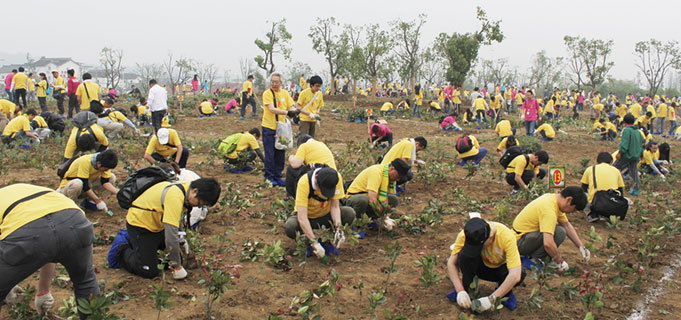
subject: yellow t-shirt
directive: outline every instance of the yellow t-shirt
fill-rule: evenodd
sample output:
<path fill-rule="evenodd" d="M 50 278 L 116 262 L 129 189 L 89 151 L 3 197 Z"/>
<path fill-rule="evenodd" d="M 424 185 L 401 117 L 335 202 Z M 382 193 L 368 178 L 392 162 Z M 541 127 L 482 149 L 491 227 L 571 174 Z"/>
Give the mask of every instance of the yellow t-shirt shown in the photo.
<path fill-rule="evenodd" d="M 496 125 L 495 130 L 495 131 L 499 136 L 501 138 L 513 135 L 512 128 L 512 126 L 509 120 L 502 120 Z"/>
<path fill-rule="evenodd" d="M 35 80 L 31 79 L 29 79 L 28 84 L 28 90 L 31 91 L 31 92 L 36 90 L 36 84 Z"/>
<path fill-rule="evenodd" d="M 384 165 L 380 164 L 376 164 L 369 167 L 365 169 L 355 178 L 350 186 L 347 191 L 347 198 L 353 194 L 363 193 L 367 193 L 368 191 L 379 192 L 383 177 L 383 169 Z"/>
<path fill-rule="evenodd" d="M 335 160 L 333 154 L 329 148 L 322 142 L 314 140 L 308 140 L 299 147 L 295 155 L 295 157 L 302 160 L 306 164 L 310 164 L 315 163 L 320 164 L 324 164 L 336 170 Z"/>
<path fill-rule="evenodd" d="M 13 115 L 16 110 L 16 104 L 8 100 L 4 99 L 0 99 L 0 111 L 5 114 L 8 118 L 12 115 Z"/>
<path fill-rule="evenodd" d="M 403 139 L 392 147 L 386 154 L 381 162 L 381 165 L 389 164 L 394 160 L 398 158 L 402 159 L 406 159 L 410 162 L 413 160 L 412 157 L 413 148 L 415 148 L 415 141 L 413 144 L 410 139 Z"/>
<path fill-rule="evenodd" d="M 460 94 L 461 96 L 460 90 L 457 89 L 453 91 L 452 96 L 452 102 L 455 104 L 461 104 Z"/>
<path fill-rule="evenodd" d="M 649 104 L 646 108 L 646 113 L 649 112 L 651 112 L 652 116 L 651 118 L 653 119 L 657 117 L 657 113 L 654 106 L 651 104 Z"/>
<path fill-rule="evenodd" d="M 423 94 L 423 90 L 421 88 L 418 95 L 415 94 L 414 97 L 415 105 L 422 105 Z"/>
<path fill-rule="evenodd" d="M 263 97 L 264 113 L 261 126 L 272 130 L 276 130 L 277 124 L 276 125 L 277 120 L 285 122 L 286 115 L 276 115 L 271 112 L 267 106 L 270 105 L 275 105 L 275 108 L 282 110 L 287 110 L 294 105 L 294 101 L 290 96 L 287 90 L 280 89 L 279 91 L 275 93 L 276 97 L 276 105 L 275 102 L 275 97 L 273 97 L 272 90 L 268 89 L 263 93 Z"/>
<path fill-rule="evenodd" d="M 230 154 L 226 157 L 230 159 L 235 159 L 238 157 L 238 153 L 248 149 L 249 147 L 253 150 L 259 149 L 259 145 L 256 138 L 250 133 L 247 132 L 242 134 L 237 143 L 235 150 Z"/>
<path fill-rule="evenodd" d="M 312 113 L 318 114 L 320 109 L 324 104 L 323 98 L 321 90 L 317 91 L 316 93 L 312 93 L 312 89 L 308 88 L 302 91 L 299 96 L 297 102 L 300 108 L 302 109 L 306 107 L 305 111 Z M 314 122 L 317 120 L 313 120 L 307 115 L 300 112 L 300 120 L 307 122 Z"/>
<path fill-rule="evenodd" d="M 523 103 L 524 96 L 523 95 L 521 92 L 517 92 L 515 96 L 516 104 L 518 105 L 522 105 Z"/>
<path fill-rule="evenodd" d="M 145 114 L 147 110 L 147 106 L 145 105 L 139 105 L 137 106 L 138 110 L 137 115 L 139 117 Z"/>
<path fill-rule="evenodd" d="M 508 148 L 507 144 L 508 142 L 508 137 L 506 137 L 502 139 L 498 145 L 497 149 L 498 151 L 502 151 Z M 517 144 L 518 143 L 516 139 L 516 146 Z"/>
<path fill-rule="evenodd" d="M 487 104 L 484 99 L 484 98 L 479 97 L 474 100 L 473 105 L 476 111 L 481 110 L 485 111 Z"/>
<path fill-rule="evenodd" d="M 644 165 L 642 164 L 650 165 L 654 164 L 655 156 L 650 150 L 644 150 L 641 159 L 639 163 L 639 165 Z"/>
<path fill-rule="evenodd" d="M 599 103 L 593 105 L 593 109 L 597 111 L 602 111 L 604 109 L 604 105 Z"/>
<path fill-rule="evenodd" d="M 458 152 L 458 157 L 462 159 L 468 157 L 477 155 L 479 152 L 479 147 L 480 149 L 479 143 L 476 137 L 472 135 L 468 135 L 473 145 L 472 149 L 462 154 Z"/>
<path fill-rule="evenodd" d="M 245 92 L 246 92 L 248 97 L 250 97 L 253 93 L 253 85 L 251 81 L 246 80 L 242 85 L 242 93 Z"/>
<path fill-rule="evenodd" d="M 124 122 L 129 119 L 121 112 L 116 110 L 112 110 L 108 115 L 109 116 L 105 117 L 113 122 Z"/>
<path fill-rule="evenodd" d="M 47 123 L 42 116 L 38 115 L 39 116 L 35 116 L 33 120 L 34 121 L 36 122 L 38 126 L 37 128 L 48 128 L 48 124 Z M 24 114 L 23 116 L 27 118 L 28 118 L 28 115 Z M 36 129 L 35 127 L 34 129 Z"/>
<path fill-rule="evenodd" d="M 627 106 L 623 104 L 619 104 L 621 105 L 615 108 L 615 113 L 620 117 L 624 117 L 627 113 Z"/>
<path fill-rule="evenodd" d="M 11 120 L 9 122 L 3 130 L 2 135 L 11 137 L 12 138 L 19 132 L 23 130 L 25 132 L 31 132 L 30 122 L 28 118 L 22 116 L 18 116 Z"/>
<path fill-rule="evenodd" d="M 555 138 L 555 135 L 556 133 L 554 129 L 550 124 L 546 123 L 545 123 L 541 125 L 535 130 L 538 132 L 544 131 L 546 135 L 547 138 Z"/>
<path fill-rule="evenodd" d="M 178 184 L 185 190 L 184 194 L 177 186 L 170 186 L 167 191 L 163 203 L 161 201 L 163 190 L 171 184 L 170 182 L 161 182 L 154 185 L 142 193 L 132 204 L 134 206 L 129 209 L 125 220 L 131 225 L 147 229 L 152 232 L 159 232 L 164 230 L 164 224 L 168 224 L 178 228 L 184 208 L 184 204 L 189 188 L 189 182 Z"/>
<path fill-rule="evenodd" d="M 641 115 L 642 106 L 638 103 L 635 103 L 629 107 L 629 113 L 630 113 L 636 117 L 640 117 Z"/>
<path fill-rule="evenodd" d="M 36 96 L 39 97 L 46 97 L 46 92 L 48 85 L 47 86 L 47 81 L 43 80 L 41 80 L 37 85 L 37 89 Z"/>
<path fill-rule="evenodd" d="M 111 178 L 111 170 L 101 171 L 95 169 L 92 165 L 92 158 L 94 154 L 86 155 L 80 157 L 73 162 L 65 174 L 63 179 L 60 182 L 59 188 L 63 187 L 71 180 L 80 178 L 82 179 L 93 180 L 99 178 Z"/>
<path fill-rule="evenodd" d="M 27 89 L 27 85 L 28 77 L 25 73 L 19 72 L 12 78 L 12 82 L 14 83 L 14 89 Z"/>
<path fill-rule="evenodd" d="M 65 91 L 66 87 L 65 88 L 65 83 L 64 79 L 60 76 L 59 76 L 55 79 L 54 84 L 54 90 L 60 92 L 61 92 Z M 82 111 L 82 108 L 81 109 Z"/>
<path fill-rule="evenodd" d="M 33 199 L 17 204 L 0 222 L 0 240 L 4 239 L 17 229 L 29 223 L 52 213 L 67 209 L 73 209 L 83 212 L 79 208 L 73 201 L 62 194 L 48 188 L 26 184 L 17 183 L 0 189 L 0 194 L 6 195 L 0 198 L 0 212 L 4 213 L 11 204 L 18 200 L 39 192 L 48 191 L 49 192 Z"/>
<path fill-rule="evenodd" d="M 85 129 L 78 134 L 78 128 L 74 127 L 71 132 L 65 150 L 64 157 L 68 159 L 72 158 L 77 149 L 76 138 L 84 134 L 89 134 L 89 130 Z M 101 127 L 96 124 L 94 124 L 90 127 L 95 136 L 94 138 L 103 146 L 108 146 L 108 140 Z"/>
<path fill-rule="evenodd" d="M 181 141 L 178 135 L 176 130 L 172 129 L 168 129 L 169 135 L 168 143 L 164 145 L 160 144 L 156 135 L 151 138 L 146 149 L 145 153 L 150 154 L 157 153 L 164 157 L 170 156 L 174 154 L 178 151 L 177 146 L 181 145 Z"/>
<path fill-rule="evenodd" d="M 557 202 L 556 194 L 551 193 L 547 193 L 529 203 L 515 218 L 513 224 L 513 228 L 516 232 L 516 238 L 520 239 L 524 234 L 537 231 L 544 233 L 554 234 L 557 223 L 563 223 L 568 222 L 566 214 L 560 211 Z"/>
<path fill-rule="evenodd" d="M 525 170 L 532 170 L 536 173 L 538 172 L 539 168 L 534 165 L 529 159 L 529 154 L 527 160 L 525 155 L 519 155 L 513 159 L 509 164 L 506 169 L 506 173 L 514 173 L 517 175 L 522 175 Z"/>
<path fill-rule="evenodd" d="M 385 102 L 380 109 L 380 111 L 388 111 L 393 109 L 393 104 L 389 102 Z"/>
<path fill-rule="evenodd" d="M 549 100 L 546 104 L 546 105 L 544 109 L 544 114 L 551 113 L 555 113 L 554 107 L 554 103 L 553 100 Z"/>
<path fill-rule="evenodd" d="M 305 78 L 301 76 L 299 80 L 299 85 L 303 90 L 308 88 L 308 84 Z"/>
<path fill-rule="evenodd" d="M 606 163 L 602 163 L 595 166 L 597 188 L 594 188 L 593 171 L 593 166 L 588 167 L 585 171 L 580 183 L 588 185 L 588 202 L 591 203 L 596 191 L 600 191 L 615 190 L 621 187 L 624 187 L 623 179 L 619 170 L 611 165 Z"/>
<path fill-rule="evenodd" d="M 90 110 L 90 101 L 99 100 L 100 86 L 94 82 L 86 80 L 79 85 L 76 90 L 76 96 L 81 97 L 81 106 L 80 104 L 81 111 L 86 110 Z"/>
<path fill-rule="evenodd" d="M 434 101 L 430 103 L 430 106 L 435 109 L 437 110 L 441 110 L 441 106 L 436 102 Z"/>
<path fill-rule="evenodd" d="M 299 178 L 297 185 L 295 203 L 296 207 L 308 207 L 308 218 L 313 219 L 322 217 L 330 213 L 330 202 L 328 201 L 321 202 L 312 197 L 308 197 L 311 189 L 308 178 L 308 174 L 305 174 Z M 335 196 L 331 199 L 339 200 L 343 198 L 345 194 L 343 188 L 342 176 L 338 174 L 339 181 L 336 186 Z M 326 198 L 322 195 L 320 190 L 313 190 L 313 193 L 320 198 Z"/>
<path fill-rule="evenodd" d="M 481 251 L 481 257 L 484 265 L 490 268 L 498 268 L 505 264 L 508 269 L 519 267 L 521 264 L 520 256 L 517 245 L 517 240 L 514 232 L 504 225 L 497 222 L 488 222 L 492 228 L 496 228 L 496 234 L 493 242 Z M 456 255 L 462 250 L 465 243 L 465 234 L 463 230 L 457 236 L 451 255 Z"/>
<path fill-rule="evenodd" d="M 657 114 L 659 115 L 658 117 L 664 118 L 667 116 L 668 112 L 668 107 L 665 103 L 661 103 L 658 107 Z"/>
<path fill-rule="evenodd" d="M 647 118 L 647 116 L 646 115 L 642 115 L 644 116 L 640 116 L 635 122 L 634 125 L 645 126 L 647 126 L 650 122 L 652 118 Z"/>
<path fill-rule="evenodd" d="M 490 107 L 495 110 L 500 110 L 502 97 L 501 95 L 497 93 L 494 100 L 490 102 Z"/>
<path fill-rule="evenodd" d="M 214 111 L 212 103 L 209 101 L 205 101 L 201 103 L 200 102 L 200 106 L 201 114 L 212 114 Z"/>

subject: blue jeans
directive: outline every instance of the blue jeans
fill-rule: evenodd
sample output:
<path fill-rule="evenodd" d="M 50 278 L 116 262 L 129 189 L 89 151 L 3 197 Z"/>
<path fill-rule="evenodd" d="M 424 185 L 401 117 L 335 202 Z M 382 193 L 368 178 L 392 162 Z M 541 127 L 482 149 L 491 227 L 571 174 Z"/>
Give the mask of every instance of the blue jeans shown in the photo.
<path fill-rule="evenodd" d="M 275 147 L 275 139 L 276 131 L 262 126 L 262 135 L 264 151 L 265 155 L 264 160 L 264 167 L 265 171 L 264 175 L 265 179 L 272 180 L 281 179 L 285 163 L 285 157 L 286 153 L 285 150 L 277 150 Z"/>
<path fill-rule="evenodd" d="M 666 118 L 664 117 L 658 117 L 656 121 L 657 121 L 656 126 L 655 128 L 657 133 L 661 133 L 660 134 L 664 132 L 664 123 Z"/>
<path fill-rule="evenodd" d="M 527 119 L 525 122 L 526 132 L 528 136 L 534 136 L 534 132 L 536 127 L 536 120 L 527 121 Z"/>
<path fill-rule="evenodd" d="M 414 105 L 414 108 L 412 110 L 412 118 L 415 115 L 417 115 L 420 119 L 421 115 L 421 105 Z"/>
<path fill-rule="evenodd" d="M 476 113 L 476 118 L 478 123 L 487 122 L 484 110 L 477 110 Z"/>
<path fill-rule="evenodd" d="M 670 129 L 668 133 L 670 135 L 672 135 L 678 126 L 677 121 L 675 120 L 671 120 L 670 123 Z"/>
<path fill-rule="evenodd" d="M 486 155 L 488 151 L 485 147 L 482 147 L 478 149 L 478 154 L 464 158 L 461 159 L 461 165 L 465 165 L 468 161 L 473 161 L 475 165 L 477 165 L 483 160 Z"/>

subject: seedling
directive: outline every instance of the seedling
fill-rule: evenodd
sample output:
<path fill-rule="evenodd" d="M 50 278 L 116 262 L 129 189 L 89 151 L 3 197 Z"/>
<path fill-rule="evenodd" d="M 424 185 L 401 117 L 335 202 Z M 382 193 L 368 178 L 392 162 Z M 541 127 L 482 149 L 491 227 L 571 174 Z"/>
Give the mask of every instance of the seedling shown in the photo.
<path fill-rule="evenodd" d="M 388 274 L 385 282 L 384 283 L 384 291 L 387 291 L 387 287 L 389 284 L 389 280 L 392 273 L 397 272 L 397 267 L 396 269 L 395 263 L 402 251 L 402 246 L 400 245 L 398 239 L 391 245 L 389 244 L 384 246 L 384 250 L 385 252 L 384 256 L 389 259 L 389 266 L 387 272 Z"/>
<path fill-rule="evenodd" d="M 421 276 L 419 279 L 423 287 L 427 289 L 433 285 L 438 283 L 440 279 L 440 275 L 434 270 L 437 265 L 437 256 L 436 252 L 431 254 L 423 256 L 416 261 L 413 262 L 418 266 L 421 271 Z"/>

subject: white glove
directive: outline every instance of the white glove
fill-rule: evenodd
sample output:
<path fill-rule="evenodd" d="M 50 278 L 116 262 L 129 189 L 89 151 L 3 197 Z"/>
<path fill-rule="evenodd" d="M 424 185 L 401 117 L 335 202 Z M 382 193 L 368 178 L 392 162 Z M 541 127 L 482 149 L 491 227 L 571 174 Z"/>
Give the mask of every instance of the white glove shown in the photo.
<path fill-rule="evenodd" d="M 6 297 L 5 300 L 8 304 L 14 304 L 19 303 L 22 301 L 22 297 L 24 293 L 24 291 L 20 286 L 16 285 L 11 290 Z"/>
<path fill-rule="evenodd" d="M 39 314 L 45 314 L 52 308 L 54 303 L 54 299 L 50 292 L 48 292 L 42 295 L 36 295 L 34 301 L 36 310 L 37 310 Z"/>
<path fill-rule="evenodd" d="M 319 117 L 318 114 L 312 113 L 311 112 L 309 117 L 312 119 L 317 119 Z"/>
<path fill-rule="evenodd" d="M 480 305 L 478 309 L 474 311 L 480 312 L 483 312 L 488 310 L 492 308 L 492 302 L 490 298 L 491 297 L 482 297 L 484 298 L 477 299 L 480 303 Z"/>
<path fill-rule="evenodd" d="M 185 241 L 185 242 L 181 244 L 181 246 L 186 255 L 189 255 L 190 249 L 188 243 L 188 242 Z"/>
<path fill-rule="evenodd" d="M 321 259 L 322 258 L 325 256 L 325 251 L 320 242 L 315 241 L 313 245 L 312 243 L 312 246 L 314 253 L 317 257 Z"/>
<path fill-rule="evenodd" d="M 470 298 L 468 294 L 465 290 L 463 290 L 457 293 L 457 302 L 460 307 L 465 308 L 470 308 L 471 306 L 471 302 Z"/>
<path fill-rule="evenodd" d="M 174 268 L 172 269 L 173 273 L 173 277 L 175 280 L 179 280 L 183 279 L 187 277 L 187 271 L 181 266 L 178 268 Z"/>
<path fill-rule="evenodd" d="M 666 179 L 665 175 L 661 173 L 660 176 L 663 181 L 667 180 Z"/>
<path fill-rule="evenodd" d="M 590 252 L 585 246 L 581 246 L 580 248 L 579 246 L 579 250 L 584 260 L 587 262 L 590 260 Z"/>
<path fill-rule="evenodd" d="M 394 220 L 388 217 L 386 217 L 384 221 L 384 226 L 385 230 L 390 231 L 392 231 L 395 224 Z"/>
<path fill-rule="evenodd" d="M 423 166 L 426 164 L 425 161 L 421 160 L 422 159 L 418 159 L 415 161 L 418 165 Z"/>
<path fill-rule="evenodd" d="M 334 245 L 337 249 L 338 248 L 344 243 L 345 239 L 344 231 L 341 229 L 337 229 L 334 235 Z"/>
<path fill-rule="evenodd" d="M 569 267 L 567 262 L 564 260 L 560 265 L 559 263 L 558 270 L 559 272 L 563 272 L 568 271 Z"/>
<path fill-rule="evenodd" d="M 108 211 L 108 208 L 106 204 L 103 200 L 100 200 L 96 205 L 97 209 L 101 211 Z"/>
<path fill-rule="evenodd" d="M 36 138 L 34 139 L 36 144 L 40 144 L 41 142 L 42 141 L 38 138 Z"/>

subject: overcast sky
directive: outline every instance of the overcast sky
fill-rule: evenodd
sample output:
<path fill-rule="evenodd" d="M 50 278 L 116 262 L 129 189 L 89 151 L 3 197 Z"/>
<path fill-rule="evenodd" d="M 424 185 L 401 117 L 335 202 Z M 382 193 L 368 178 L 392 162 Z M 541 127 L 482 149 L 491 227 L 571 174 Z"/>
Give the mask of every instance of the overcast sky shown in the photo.
<path fill-rule="evenodd" d="M 512 65 L 525 69 L 529 66 L 533 54 L 543 49 L 551 56 L 566 55 L 562 39 L 565 34 L 615 40 L 613 59 L 616 63 L 611 73 L 615 78 L 634 79 L 637 72 L 634 63 L 633 49 L 635 42 L 652 38 L 663 40 L 678 39 L 681 2 L 652 0 L 644 1 L 625 0 L 613 1 L 583 0 L 561 1 L 518 1 L 498 0 L 476 1 L 273 1 L 269 0 L 239 1 L 167 0 L 163 1 L 131 0 L 103 1 L 39 0 L 6 1 L 0 4 L 3 14 L 3 37 L 2 53 L 54 57 L 71 57 L 80 62 L 97 65 L 100 49 L 105 46 L 122 49 L 124 53 L 124 65 L 132 66 L 136 63 L 161 63 L 169 52 L 204 62 L 215 63 L 223 70 L 228 69 L 232 77 L 239 75 L 239 58 L 253 58 L 259 52 L 253 42 L 255 38 L 263 38 L 268 26 L 268 21 L 286 18 L 288 28 L 292 35 L 292 62 L 299 61 L 307 63 L 316 71 L 327 70 L 322 57 L 314 52 L 307 33 L 317 17 L 335 17 L 339 22 L 357 25 L 376 22 L 388 28 L 388 22 L 395 19 L 412 20 L 420 13 L 426 13 L 428 20 L 423 31 L 422 44 L 430 44 L 438 33 L 477 31 L 479 24 L 475 18 L 475 8 L 478 4 L 486 10 L 490 19 L 502 19 L 501 27 L 506 37 L 502 43 L 483 48 L 478 57 L 486 59 L 509 58 Z M 278 70 L 285 71 L 286 63 L 278 58 Z"/>

